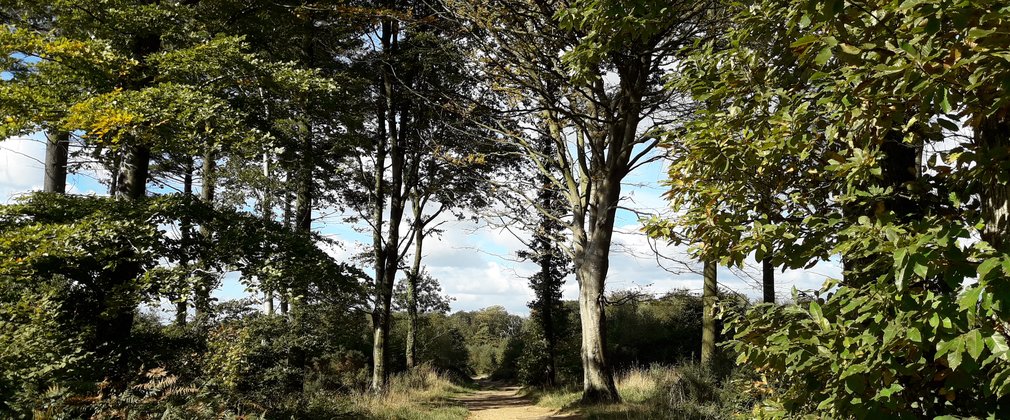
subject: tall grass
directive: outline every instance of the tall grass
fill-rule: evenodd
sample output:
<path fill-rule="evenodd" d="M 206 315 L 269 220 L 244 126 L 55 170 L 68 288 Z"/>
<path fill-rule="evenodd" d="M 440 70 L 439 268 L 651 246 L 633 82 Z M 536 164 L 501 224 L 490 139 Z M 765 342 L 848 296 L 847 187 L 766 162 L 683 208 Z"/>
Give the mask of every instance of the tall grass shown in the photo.
<path fill-rule="evenodd" d="M 454 383 L 445 375 L 441 374 L 428 366 L 421 366 L 410 371 L 391 376 L 385 392 L 378 394 L 366 391 L 357 391 L 347 397 L 351 411 L 361 418 L 409 420 L 448 420 L 465 419 L 468 415 L 468 410 L 459 403 L 452 400 L 455 396 L 472 391 L 462 385 Z"/>
<path fill-rule="evenodd" d="M 573 386 L 554 390 L 532 389 L 526 392 L 541 406 L 559 409 L 569 413 L 577 413 L 586 419 L 638 419 L 665 418 L 688 419 L 721 419 L 732 418 L 749 411 L 754 402 L 741 389 L 740 384 L 747 381 L 739 373 L 720 378 L 711 371 L 697 364 L 692 363 L 676 366 L 657 366 L 635 368 L 622 372 L 614 379 L 622 400 L 621 404 L 601 405 L 580 405 L 581 390 Z"/>

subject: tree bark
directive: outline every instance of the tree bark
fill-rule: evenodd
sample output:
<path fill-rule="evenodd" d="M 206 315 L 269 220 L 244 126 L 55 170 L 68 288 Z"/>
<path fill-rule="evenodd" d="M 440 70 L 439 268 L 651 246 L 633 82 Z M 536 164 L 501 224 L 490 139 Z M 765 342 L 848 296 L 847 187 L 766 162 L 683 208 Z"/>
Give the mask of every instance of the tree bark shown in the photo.
<path fill-rule="evenodd" d="M 212 145 L 208 144 L 204 152 L 202 171 L 203 182 L 200 199 L 204 203 L 212 206 L 215 200 L 216 178 L 215 174 L 216 168 L 216 155 Z M 210 296 L 212 285 L 212 280 L 207 272 L 200 275 L 195 287 L 195 297 L 194 306 L 196 319 L 203 320 L 209 312 L 210 308 Z M 206 239 L 211 237 L 212 233 L 206 226 L 200 226 L 200 234 Z M 206 264 L 203 264 L 205 269 L 207 269 Z"/>
<path fill-rule="evenodd" d="M 407 298 L 408 328 L 406 340 L 406 360 L 408 369 L 416 367 L 416 338 L 418 327 L 418 310 L 417 293 L 422 257 L 424 230 L 423 216 L 422 212 L 423 208 L 416 198 L 412 202 L 412 207 L 414 220 L 412 229 L 414 234 L 414 256 L 411 269 L 407 277 L 408 282 L 407 289 Z"/>
<path fill-rule="evenodd" d="M 312 225 L 314 170 L 313 145 L 312 128 L 307 121 L 299 121 L 300 139 L 300 157 L 295 197 L 294 231 L 307 237 L 311 235 Z M 299 303 L 299 298 L 304 298 L 307 293 L 308 285 L 299 281 L 292 284 L 288 301 L 289 309 L 294 311 Z"/>
<path fill-rule="evenodd" d="M 292 177 L 290 173 L 287 176 L 283 196 L 284 203 L 283 210 L 283 225 L 286 230 L 291 230 L 294 222 L 292 203 L 292 199 L 290 189 L 290 184 Z M 279 311 L 282 316 L 287 316 L 289 313 L 289 293 L 286 287 L 281 287 L 281 289 L 277 291 L 279 303 Z"/>
<path fill-rule="evenodd" d="M 192 157 L 187 157 L 184 166 L 184 174 L 183 195 L 187 200 L 192 198 L 193 194 L 193 178 L 194 170 Z M 179 326 L 183 326 L 187 323 L 188 309 L 188 296 L 179 296 L 176 305 L 175 325 Z M 188 217 L 184 216 L 180 222 L 180 233 L 183 247 L 188 253 L 192 235 L 192 225 Z M 184 254 L 183 259 L 179 262 L 182 269 L 188 272 L 190 263 L 188 254 Z"/>
<path fill-rule="evenodd" d="M 702 365 L 710 366 L 716 349 L 716 326 L 714 314 L 717 298 L 718 291 L 717 280 L 717 264 L 713 261 L 705 261 L 704 265 L 703 278 L 704 282 L 703 289 L 702 341 L 700 354 Z"/>
<path fill-rule="evenodd" d="M 296 190 L 295 227 L 297 232 L 307 233 L 311 232 L 313 200 L 313 170 L 314 166 L 313 151 L 313 145 L 311 129 L 308 123 L 303 121 L 299 123 L 301 134 L 301 156 L 298 173 L 298 182 Z"/>
<path fill-rule="evenodd" d="M 762 259 L 762 277 L 763 303 L 775 303 L 775 279 L 774 266 L 772 262 L 772 257 L 769 250 L 769 254 Z"/>
<path fill-rule="evenodd" d="M 404 164 L 404 153 L 397 124 L 395 89 L 393 72 L 389 60 L 382 67 L 382 96 L 384 112 L 380 112 L 380 116 L 384 116 L 386 121 L 381 121 L 385 126 L 391 164 L 391 175 L 389 187 L 390 203 L 389 228 L 381 257 L 384 266 L 381 278 L 377 276 L 377 299 L 375 311 L 373 311 L 373 368 L 372 389 L 377 392 L 383 390 L 388 379 L 387 364 L 388 356 L 387 351 L 389 330 L 391 326 L 391 303 L 393 287 L 398 266 L 399 225 L 403 214 L 403 205 L 402 184 Z M 383 53 L 387 58 L 393 55 L 397 47 L 397 39 L 398 25 L 396 21 L 387 20 L 382 22 L 381 41 Z M 404 122 L 407 116 L 401 113 L 400 122 Z M 381 195 L 378 199 L 385 200 Z"/>
<path fill-rule="evenodd" d="M 1007 238 L 1010 233 L 1010 183 L 1006 178 L 1008 157 L 1008 147 L 1010 147 L 1010 106 L 989 115 L 976 116 L 974 129 L 977 154 L 988 157 L 993 160 L 987 164 L 982 179 L 983 186 L 981 194 L 982 208 L 982 217 L 985 225 L 981 237 L 998 251 L 1005 252 L 1010 244 Z"/>
<path fill-rule="evenodd" d="M 142 145 L 128 145 L 124 147 L 126 155 L 120 169 L 118 177 L 116 196 L 130 200 L 138 200 L 146 196 L 146 186 L 149 176 L 149 169 L 151 154 L 150 148 Z"/>
<path fill-rule="evenodd" d="M 262 168 L 264 180 L 264 188 L 262 193 L 261 206 L 261 213 L 264 221 L 268 223 L 273 220 L 273 215 L 272 192 L 270 187 L 271 177 L 271 153 L 266 150 L 263 154 Z M 262 287 L 262 291 L 264 296 L 264 311 L 269 315 L 274 315 L 275 311 L 274 307 L 273 294 L 272 290 L 268 287 Z"/>
<path fill-rule="evenodd" d="M 69 132 L 60 132 L 48 132 L 47 137 L 45 167 L 44 192 L 62 194 L 66 194 L 67 170 L 69 147 Z"/>
<path fill-rule="evenodd" d="M 576 235 L 574 261 L 576 273 L 580 287 L 579 303 L 582 337 L 582 357 L 584 377 L 583 401 L 589 403 L 621 401 L 616 388 L 612 369 L 607 360 L 605 297 L 605 283 L 609 268 L 609 258 L 616 212 L 620 196 L 622 172 L 612 170 L 595 180 L 589 205 L 588 230 L 584 235 Z M 583 224 L 580 216 L 576 214 L 576 223 Z"/>

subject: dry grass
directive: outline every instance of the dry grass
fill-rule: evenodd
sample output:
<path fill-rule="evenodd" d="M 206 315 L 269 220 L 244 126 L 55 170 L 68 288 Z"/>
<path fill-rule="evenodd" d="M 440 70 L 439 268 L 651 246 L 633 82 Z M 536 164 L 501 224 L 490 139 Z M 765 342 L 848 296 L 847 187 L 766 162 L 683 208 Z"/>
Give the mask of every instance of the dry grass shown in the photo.
<path fill-rule="evenodd" d="M 696 366 L 673 367 L 669 366 L 656 366 L 648 368 L 639 368 L 631 369 L 620 374 L 615 378 L 618 391 L 622 399 L 621 404 L 580 405 L 581 390 L 576 388 L 548 390 L 534 389 L 527 391 L 539 406 L 562 409 L 564 413 L 577 413 L 580 417 L 590 419 L 623 419 L 668 418 L 703 419 L 728 417 L 719 407 L 718 396 L 712 392 L 718 392 L 712 378 L 705 375 L 701 369 Z"/>
<path fill-rule="evenodd" d="M 373 419 L 422 420 L 448 420 L 465 419 L 468 415 L 468 410 L 459 403 L 452 400 L 454 396 L 471 392 L 471 390 L 455 384 L 429 367 L 423 366 L 412 371 L 392 376 L 385 393 L 379 394 L 368 392 L 359 392 L 352 394 L 349 398 L 352 410 L 361 416 Z"/>

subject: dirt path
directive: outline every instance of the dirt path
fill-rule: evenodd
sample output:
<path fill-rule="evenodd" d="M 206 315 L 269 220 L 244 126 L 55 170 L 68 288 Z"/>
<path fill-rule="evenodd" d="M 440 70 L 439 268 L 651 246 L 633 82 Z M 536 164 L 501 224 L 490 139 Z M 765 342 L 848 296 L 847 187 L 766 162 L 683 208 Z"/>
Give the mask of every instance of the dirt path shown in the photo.
<path fill-rule="evenodd" d="M 469 420 L 501 420 L 520 419 L 524 420 L 535 419 L 579 419 L 575 414 L 558 414 L 559 410 L 536 406 L 533 400 L 519 394 L 520 387 L 491 382 L 480 382 L 482 390 L 470 395 L 458 399 L 470 412 Z"/>

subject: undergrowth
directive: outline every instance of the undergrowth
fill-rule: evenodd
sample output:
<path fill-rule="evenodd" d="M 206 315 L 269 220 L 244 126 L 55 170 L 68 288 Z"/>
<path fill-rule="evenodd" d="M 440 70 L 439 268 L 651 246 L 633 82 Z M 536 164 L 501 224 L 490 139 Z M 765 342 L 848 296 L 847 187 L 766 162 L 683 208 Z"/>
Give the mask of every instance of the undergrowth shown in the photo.
<path fill-rule="evenodd" d="M 739 417 L 748 417 L 755 402 L 753 389 L 754 379 L 741 372 L 734 372 L 724 375 L 718 375 L 698 364 L 694 363 L 676 366 L 654 366 L 647 368 L 633 368 L 619 374 L 615 380 L 622 402 L 618 404 L 601 404 L 585 405 L 580 403 L 581 389 L 574 386 L 552 389 L 531 388 L 526 390 L 527 395 L 534 399 L 539 406 L 558 409 L 565 413 L 578 413 L 581 417 L 589 419 L 647 419 L 658 418 L 697 419 L 725 419 Z"/>

